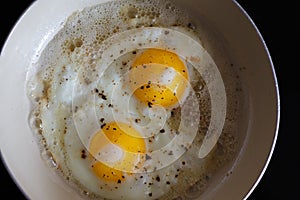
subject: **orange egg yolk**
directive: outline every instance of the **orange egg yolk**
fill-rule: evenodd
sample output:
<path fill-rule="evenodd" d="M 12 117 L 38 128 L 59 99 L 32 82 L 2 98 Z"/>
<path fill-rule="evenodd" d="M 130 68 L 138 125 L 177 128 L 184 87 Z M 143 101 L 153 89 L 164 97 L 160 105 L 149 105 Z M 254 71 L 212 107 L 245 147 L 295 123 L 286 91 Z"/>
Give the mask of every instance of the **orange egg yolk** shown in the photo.
<path fill-rule="evenodd" d="M 164 107 L 170 107 L 176 105 L 180 99 L 184 96 L 187 87 L 188 81 L 188 71 L 186 66 L 183 61 L 179 58 L 177 54 L 169 51 L 158 49 L 147 49 L 137 57 L 133 63 L 132 68 L 129 73 L 130 75 L 130 86 L 133 91 L 135 96 L 141 101 L 150 106 L 153 105 L 158 104 Z"/>
<path fill-rule="evenodd" d="M 89 149 L 91 156 L 96 157 L 97 154 L 101 154 L 104 149 L 109 149 L 110 145 L 117 145 L 122 151 L 122 156 L 113 163 L 106 163 L 102 161 L 95 160 L 92 164 L 92 170 L 97 176 L 99 178 L 106 181 L 111 181 L 117 183 L 121 183 L 125 178 L 125 174 L 130 175 L 130 171 L 132 171 L 137 167 L 141 165 L 145 159 L 143 155 L 146 151 L 146 145 L 144 140 L 138 132 L 128 124 L 117 122 L 113 122 L 103 127 L 99 132 L 95 134 L 91 141 Z"/>

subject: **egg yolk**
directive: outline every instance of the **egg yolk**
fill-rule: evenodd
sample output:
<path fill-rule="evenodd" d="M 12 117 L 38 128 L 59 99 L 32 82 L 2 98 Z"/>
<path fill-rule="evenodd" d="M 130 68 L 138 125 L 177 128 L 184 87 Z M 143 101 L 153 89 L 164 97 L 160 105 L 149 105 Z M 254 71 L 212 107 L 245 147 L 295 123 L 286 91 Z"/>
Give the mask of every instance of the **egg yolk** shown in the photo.
<path fill-rule="evenodd" d="M 111 156 L 113 157 L 114 152 L 113 148 L 109 149 L 113 145 L 117 145 L 119 149 L 121 149 L 121 154 L 114 159 L 113 163 L 106 163 L 102 161 L 95 160 L 92 164 L 92 169 L 97 176 L 99 178 L 106 181 L 110 181 L 120 183 L 125 179 L 125 171 L 129 176 L 131 171 L 132 171 L 137 167 L 141 166 L 141 165 L 145 159 L 143 155 L 146 151 L 146 145 L 144 140 L 138 132 L 128 124 L 117 122 L 112 122 L 112 123 L 105 125 L 99 132 L 95 134 L 91 141 L 89 149 L 91 156 L 95 157 L 97 154 L 101 154 L 105 150 L 111 150 Z"/>
<path fill-rule="evenodd" d="M 186 66 L 182 60 L 178 56 L 178 55 L 169 51 L 158 49 L 147 49 L 140 55 L 138 55 L 134 62 L 130 71 L 130 86 L 134 93 L 134 94 L 138 99 L 151 107 L 151 105 L 158 104 L 164 107 L 168 107 L 173 106 L 184 96 L 185 91 L 187 87 L 188 79 L 188 71 Z"/>

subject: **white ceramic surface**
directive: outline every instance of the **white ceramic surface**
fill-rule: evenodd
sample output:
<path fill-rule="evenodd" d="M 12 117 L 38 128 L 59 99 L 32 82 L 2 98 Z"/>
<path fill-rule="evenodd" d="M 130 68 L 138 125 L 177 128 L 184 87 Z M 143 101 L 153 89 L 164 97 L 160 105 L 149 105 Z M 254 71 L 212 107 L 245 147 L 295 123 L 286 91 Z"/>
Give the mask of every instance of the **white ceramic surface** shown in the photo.
<path fill-rule="evenodd" d="M 0 60 L 0 89 L 2 93 L 0 108 L 1 112 L 0 117 L 0 145 L 3 158 L 12 176 L 23 191 L 31 199 L 78 199 L 77 195 L 67 188 L 63 187 L 40 158 L 39 152 L 27 123 L 28 109 L 29 102 L 26 96 L 24 86 L 27 70 L 37 50 L 42 48 L 55 34 L 60 28 L 66 17 L 76 10 L 105 1 L 97 0 L 38 0 L 29 8 L 16 25 L 9 37 L 3 49 Z M 246 141 L 232 170 L 233 172 L 231 176 L 211 192 L 204 195 L 208 199 L 242 199 L 247 197 L 255 187 L 266 169 L 276 141 L 279 121 L 279 98 L 277 82 L 271 59 L 267 49 L 258 31 L 248 16 L 234 1 L 226 0 L 185 0 L 183 6 L 190 8 L 191 13 L 204 15 L 207 20 L 217 31 L 221 33 L 224 39 L 229 46 L 228 48 L 236 58 L 236 61 L 247 69 L 241 73 L 249 89 L 250 120 L 248 125 Z M 183 2 L 175 0 L 180 4 Z"/>

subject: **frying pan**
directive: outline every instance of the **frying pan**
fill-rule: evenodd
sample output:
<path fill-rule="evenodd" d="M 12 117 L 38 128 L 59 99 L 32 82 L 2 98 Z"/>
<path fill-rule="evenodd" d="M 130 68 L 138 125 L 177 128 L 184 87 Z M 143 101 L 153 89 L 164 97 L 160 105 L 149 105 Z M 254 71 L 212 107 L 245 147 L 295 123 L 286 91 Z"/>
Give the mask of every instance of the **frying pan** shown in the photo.
<path fill-rule="evenodd" d="M 183 2 L 174 0 L 180 5 L 190 10 L 193 15 L 204 17 L 228 45 L 227 51 L 231 52 L 239 66 L 243 66 L 246 70 L 239 71 L 248 89 L 249 99 L 249 119 L 242 147 L 231 170 L 232 174 L 222 182 L 205 194 L 205 199 L 240 199 L 247 198 L 258 183 L 265 171 L 272 155 L 278 132 L 280 110 L 278 86 L 274 69 L 271 58 L 262 37 L 254 24 L 249 17 L 235 1 L 202 0 L 198 1 L 188 0 Z M 62 199 L 71 198 L 74 194 L 56 185 L 48 176 L 48 171 L 39 158 L 39 154 L 26 125 L 26 104 L 25 95 L 23 90 L 25 67 L 29 63 L 35 47 L 47 41 L 59 27 L 59 25 L 72 11 L 101 2 L 96 0 L 80 1 L 70 4 L 69 0 L 47 2 L 43 0 L 38 0 L 29 8 L 16 25 L 8 39 L 1 53 L 1 90 L 4 94 L 1 104 L 1 113 L 7 113 L 5 116 L 1 115 L 1 153 L 8 170 L 18 185 L 27 197 L 31 199 Z M 23 151 L 15 151 L 16 146 Z M 4 83 L 10 87 L 3 87 Z M 15 141 L 13 145 L 8 141 Z M 25 133 L 20 134 L 20 130 Z"/>

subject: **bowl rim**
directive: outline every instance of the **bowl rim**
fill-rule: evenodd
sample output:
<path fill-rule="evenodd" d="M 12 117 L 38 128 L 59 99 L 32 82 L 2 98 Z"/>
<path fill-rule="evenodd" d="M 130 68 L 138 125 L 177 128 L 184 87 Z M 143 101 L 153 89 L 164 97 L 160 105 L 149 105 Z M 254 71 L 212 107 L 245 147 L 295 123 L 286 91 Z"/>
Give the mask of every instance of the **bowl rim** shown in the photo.
<path fill-rule="evenodd" d="M 272 144 L 268 157 L 267 157 L 263 168 L 259 176 L 253 185 L 244 198 L 245 199 L 249 198 L 262 179 L 266 171 L 269 166 L 270 162 L 273 157 L 273 156 L 277 142 L 278 136 L 279 135 L 280 121 L 281 110 L 279 85 L 272 57 L 265 41 L 259 29 L 254 21 L 247 12 L 237 1 L 238 0 L 232 0 L 239 9 L 247 18 L 250 23 L 255 30 L 259 37 L 267 55 L 273 75 L 275 86 L 277 106 L 276 115 L 277 113 L 276 126 Z"/>

